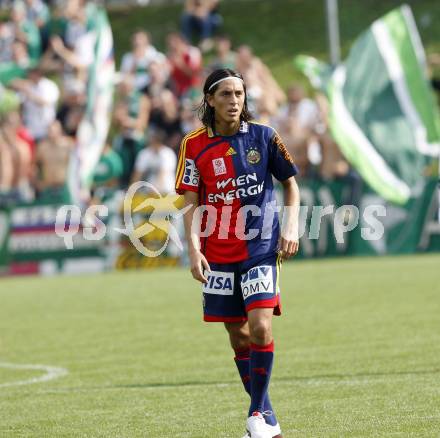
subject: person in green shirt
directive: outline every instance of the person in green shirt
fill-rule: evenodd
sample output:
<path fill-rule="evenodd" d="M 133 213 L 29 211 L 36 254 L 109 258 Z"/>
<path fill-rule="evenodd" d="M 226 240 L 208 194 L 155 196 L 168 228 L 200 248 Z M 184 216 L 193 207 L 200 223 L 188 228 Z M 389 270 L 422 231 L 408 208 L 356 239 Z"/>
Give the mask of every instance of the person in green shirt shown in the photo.
<path fill-rule="evenodd" d="M 121 177 L 121 183 L 125 188 L 129 184 L 137 154 L 144 147 L 145 139 L 145 134 L 150 116 L 151 103 L 148 97 L 135 88 L 135 80 L 134 75 L 126 75 L 119 86 L 118 91 L 118 98 L 114 112 L 114 122 L 118 133 L 114 139 L 114 146 L 121 158 L 123 163 L 123 173 Z"/>
<path fill-rule="evenodd" d="M 119 180 L 123 172 L 123 163 L 119 154 L 113 150 L 110 144 L 106 144 L 100 159 L 96 167 L 93 179 L 93 187 L 92 187 L 94 203 L 105 203 L 106 200 L 110 198 L 119 187 Z"/>
<path fill-rule="evenodd" d="M 11 15 L 11 18 L 15 28 L 15 38 L 27 44 L 29 56 L 31 60 L 36 61 L 41 57 L 41 38 L 39 30 L 35 23 L 26 19 L 26 8 L 23 2 L 18 2 L 14 4 Z"/>
<path fill-rule="evenodd" d="M 25 0 L 26 12 L 26 17 L 27 21 L 35 23 L 39 31 L 42 45 L 42 53 L 47 47 L 49 27 L 50 13 L 49 8 L 46 3 L 41 0 Z"/>

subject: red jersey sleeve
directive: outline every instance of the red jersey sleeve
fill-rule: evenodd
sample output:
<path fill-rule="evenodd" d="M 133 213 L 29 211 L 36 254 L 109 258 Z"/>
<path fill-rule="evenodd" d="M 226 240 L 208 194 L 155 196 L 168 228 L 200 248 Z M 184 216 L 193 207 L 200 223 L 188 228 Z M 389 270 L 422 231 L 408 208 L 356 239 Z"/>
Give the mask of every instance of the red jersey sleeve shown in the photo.
<path fill-rule="evenodd" d="M 175 188 L 178 194 L 182 194 L 186 191 L 198 192 L 200 183 L 200 173 L 195 163 L 195 152 L 194 147 L 192 147 L 191 141 L 192 135 L 188 134 L 182 141 L 180 146 Z"/>

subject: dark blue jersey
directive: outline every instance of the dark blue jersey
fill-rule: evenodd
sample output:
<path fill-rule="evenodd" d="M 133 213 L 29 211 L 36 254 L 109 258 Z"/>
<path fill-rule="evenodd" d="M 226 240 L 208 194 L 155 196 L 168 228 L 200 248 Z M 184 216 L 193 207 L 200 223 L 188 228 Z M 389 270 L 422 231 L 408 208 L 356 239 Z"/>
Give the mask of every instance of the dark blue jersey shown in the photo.
<path fill-rule="evenodd" d="M 273 176 L 278 180 L 283 181 L 296 174 L 297 170 L 293 160 L 276 131 L 271 127 L 251 122 L 247 123 L 243 122 L 237 134 L 230 136 L 215 135 L 210 128 L 202 128 L 187 135 L 181 144 L 176 182 L 176 191 L 181 194 L 188 190 L 199 193 L 199 204 L 208 206 L 204 216 L 204 226 L 208 226 L 207 237 L 201 238 L 201 247 L 208 261 L 218 263 L 238 262 L 252 257 L 276 251 L 279 235 L 279 223 L 276 209 Z"/>

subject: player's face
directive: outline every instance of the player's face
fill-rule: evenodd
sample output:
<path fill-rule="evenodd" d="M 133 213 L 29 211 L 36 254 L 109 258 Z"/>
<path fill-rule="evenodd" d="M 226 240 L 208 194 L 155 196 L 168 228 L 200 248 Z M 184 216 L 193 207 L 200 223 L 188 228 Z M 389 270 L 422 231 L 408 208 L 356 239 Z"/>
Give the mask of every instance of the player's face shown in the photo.
<path fill-rule="evenodd" d="M 221 82 L 213 95 L 208 95 L 208 104 L 215 109 L 215 118 L 217 124 L 225 124 L 229 125 L 239 123 L 244 104 L 245 94 L 243 84 L 239 79 L 229 79 Z"/>

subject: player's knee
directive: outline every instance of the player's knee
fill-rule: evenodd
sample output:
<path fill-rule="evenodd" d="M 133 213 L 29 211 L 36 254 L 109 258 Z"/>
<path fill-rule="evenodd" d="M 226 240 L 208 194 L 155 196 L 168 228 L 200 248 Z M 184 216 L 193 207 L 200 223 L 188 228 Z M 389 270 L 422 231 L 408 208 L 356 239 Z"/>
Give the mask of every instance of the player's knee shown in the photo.
<path fill-rule="evenodd" d="M 272 341 L 272 335 L 271 322 L 267 320 L 261 320 L 254 323 L 250 328 L 251 342 L 255 343 L 259 345 L 266 345 Z"/>

